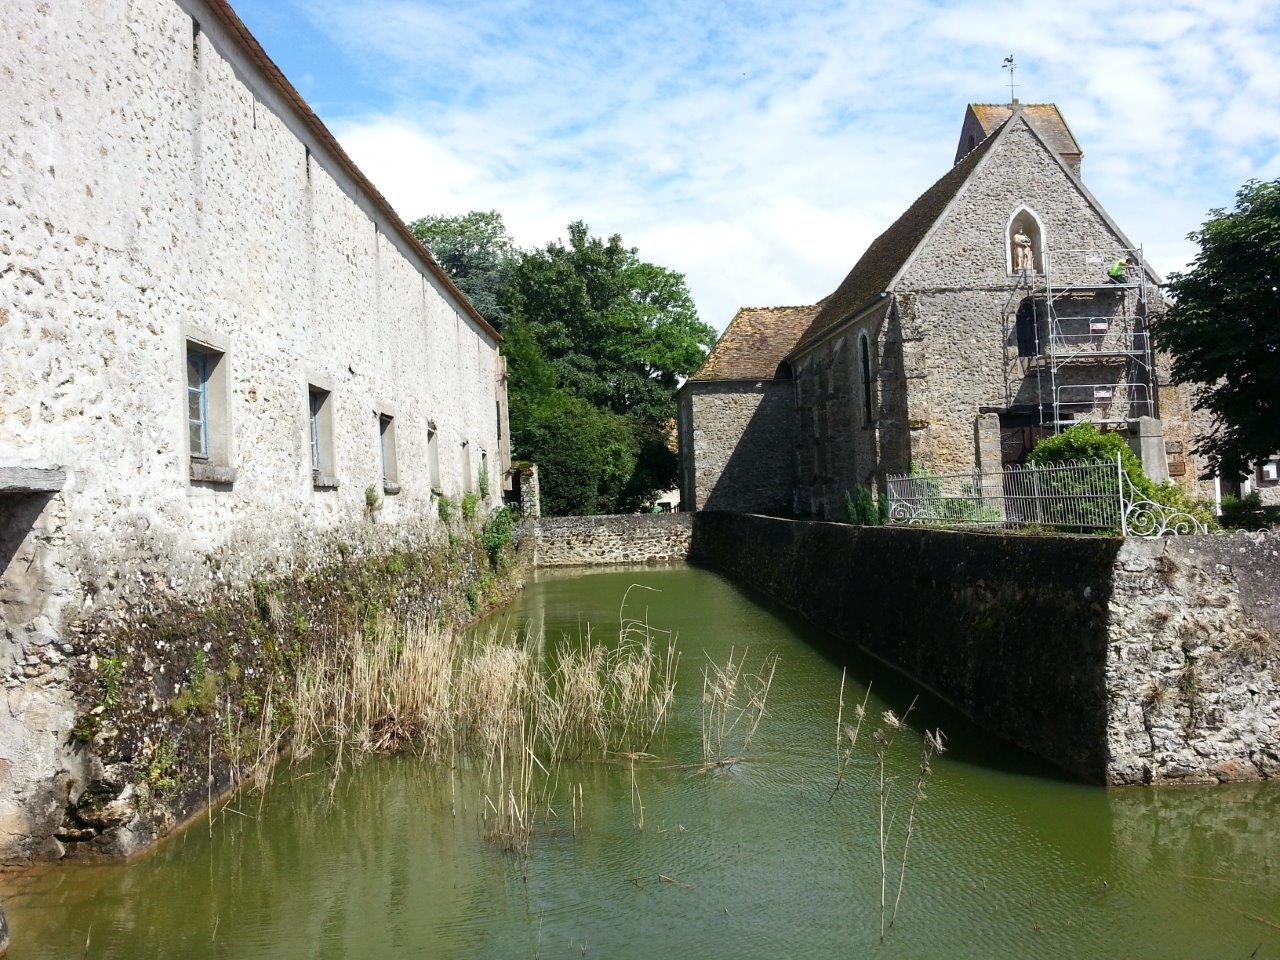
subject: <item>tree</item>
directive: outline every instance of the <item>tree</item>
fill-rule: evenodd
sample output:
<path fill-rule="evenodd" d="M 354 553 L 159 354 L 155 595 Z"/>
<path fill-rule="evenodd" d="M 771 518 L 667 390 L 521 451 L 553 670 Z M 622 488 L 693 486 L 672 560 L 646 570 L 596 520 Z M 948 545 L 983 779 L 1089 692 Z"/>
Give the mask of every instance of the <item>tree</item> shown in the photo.
<path fill-rule="evenodd" d="M 501 328 L 509 378 L 509 404 L 513 455 L 539 464 L 543 510 L 550 515 L 627 512 L 641 508 L 675 483 L 679 465 L 667 443 L 675 413 L 674 393 L 681 380 L 698 368 L 715 338 L 714 330 L 700 321 L 682 274 L 644 261 L 616 235 L 603 239 L 591 236 L 582 221 L 568 225 L 568 243 L 554 242 L 527 253 L 514 247 L 497 212 L 474 212 L 458 217 L 425 217 L 410 227 L 482 313 Z"/>
<path fill-rule="evenodd" d="M 506 319 L 504 292 L 512 267 L 518 261 L 518 253 L 505 227 L 501 214 L 496 211 L 473 211 L 460 216 L 427 216 L 409 224 L 410 230 L 429 250 L 455 283 L 484 317 L 500 330 Z"/>
<path fill-rule="evenodd" d="M 508 302 L 509 313 L 520 318 L 565 389 L 596 404 L 658 428 L 674 415 L 674 392 L 681 379 L 696 370 L 716 336 L 711 328 L 700 321 L 682 274 L 640 260 L 635 249 L 624 246 L 618 234 L 605 239 L 591 237 L 585 224 L 580 221 L 568 225 L 569 243 L 553 242 L 522 257 L 511 273 Z"/>
<path fill-rule="evenodd" d="M 1241 477 L 1252 471 L 1252 465 L 1280 451 L 1280 181 L 1248 182 L 1237 194 L 1235 210 L 1213 209 L 1209 220 L 1189 237 L 1201 248 L 1188 272 L 1171 274 L 1168 286 L 1174 305 L 1152 325 L 1157 346 L 1171 354 L 1174 382 L 1197 385 L 1195 403 L 1215 417 L 1214 432 L 1197 443 L 1197 451 L 1207 457 L 1210 473 Z"/>

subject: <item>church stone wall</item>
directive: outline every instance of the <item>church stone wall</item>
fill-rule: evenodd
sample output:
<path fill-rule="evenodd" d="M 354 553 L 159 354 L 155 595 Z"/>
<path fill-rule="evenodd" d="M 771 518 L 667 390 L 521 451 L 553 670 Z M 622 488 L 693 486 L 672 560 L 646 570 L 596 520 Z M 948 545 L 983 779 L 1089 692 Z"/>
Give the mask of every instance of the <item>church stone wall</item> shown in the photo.
<path fill-rule="evenodd" d="M 711 382 L 689 381 L 683 388 L 679 399 L 681 423 L 693 427 L 681 429 L 683 480 L 682 504 L 686 510 L 723 510 L 780 514 L 791 512 L 793 455 L 795 445 L 793 383 L 780 381 L 740 382 Z"/>
<path fill-rule="evenodd" d="M 0 5 L 0 45 L 10 56 L 0 70 L 0 465 L 62 466 L 68 478 L 61 492 L 0 499 L 0 651 L 6 709 L 0 712 L 0 856 L 31 849 L 35 795 L 56 806 L 83 783 L 85 759 L 68 744 L 75 708 L 65 682 L 78 653 L 68 621 L 130 610 L 154 589 L 196 596 L 215 579 L 245 582 L 326 532 L 368 523 L 368 489 L 378 526 L 393 528 L 435 516 L 427 453 L 427 421 L 438 427 L 441 487 L 455 496 L 477 481 L 482 450 L 489 451 L 489 496 L 500 497 L 497 344 L 428 272 L 374 205 L 286 105 L 199 0 L 90 3 L 56 0 Z M 186 438 L 184 350 L 188 336 L 216 344 L 228 365 L 226 414 L 233 484 L 192 480 Z M 308 437 L 308 382 L 332 389 L 335 488 L 313 486 Z M 394 415 L 399 491 L 382 489 L 376 413 Z M 463 441 L 471 444 L 471 477 L 464 477 Z"/>

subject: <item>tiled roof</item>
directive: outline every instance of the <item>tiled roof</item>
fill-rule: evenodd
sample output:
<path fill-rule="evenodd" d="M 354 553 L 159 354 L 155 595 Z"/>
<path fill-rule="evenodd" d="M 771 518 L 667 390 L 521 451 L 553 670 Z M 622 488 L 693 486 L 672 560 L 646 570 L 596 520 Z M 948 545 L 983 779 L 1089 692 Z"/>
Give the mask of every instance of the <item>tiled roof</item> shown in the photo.
<path fill-rule="evenodd" d="M 995 139 L 994 131 L 919 197 L 892 225 L 873 241 L 834 293 L 819 303 L 820 307 L 808 329 L 798 341 L 798 345 L 806 345 L 852 314 L 870 305 L 889 285 L 949 203 L 956 195 Z"/>
<path fill-rule="evenodd" d="M 1022 104 L 1022 112 L 1048 146 L 1062 156 L 1080 156 L 1082 151 L 1055 103 Z M 973 111 L 985 135 L 989 136 L 1012 115 L 1013 108 L 1007 104 L 985 104 L 971 103 L 968 108 Z"/>
<path fill-rule="evenodd" d="M 796 344 L 801 335 L 808 327 L 821 304 L 806 306 L 740 308 L 699 369 L 690 379 L 694 381 L 761 380 L 774 378 L 779 365 Z"/>

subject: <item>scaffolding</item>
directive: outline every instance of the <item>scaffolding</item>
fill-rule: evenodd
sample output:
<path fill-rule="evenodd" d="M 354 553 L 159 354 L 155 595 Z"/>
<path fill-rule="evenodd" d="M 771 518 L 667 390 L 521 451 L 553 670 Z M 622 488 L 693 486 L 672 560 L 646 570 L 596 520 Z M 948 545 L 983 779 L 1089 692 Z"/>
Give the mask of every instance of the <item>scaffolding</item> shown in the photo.
<path fill-rule="evenodd" d="M 1011 347 L 1015 353 L 1006 366 L 1011 374 L 1010 407 L 1034 373 L 1039 427 L 1050 434 L 1087 420 L 1103 427 L 1121 428 L 1135 423 L 1140 416 L 1156 416 L 1154 361 L 1147 322 L 1150 284 L 1142 247 L 1132 248 L 1042 250 L 1043 271 L 1020 270 L 1003 312 L 1006 358 Z M 1122 259 L 1128 262 L 1121 278 L 1110 278 L 1107 269 Z"/>

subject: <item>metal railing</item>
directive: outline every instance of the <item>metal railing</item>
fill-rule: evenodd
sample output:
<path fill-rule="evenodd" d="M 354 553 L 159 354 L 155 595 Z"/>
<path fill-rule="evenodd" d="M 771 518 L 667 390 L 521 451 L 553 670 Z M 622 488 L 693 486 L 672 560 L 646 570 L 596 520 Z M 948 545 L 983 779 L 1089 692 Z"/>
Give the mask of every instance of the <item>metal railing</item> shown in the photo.
<path fill-rule="evenodd" d="M 1037 526 L 1076 531 L 1112 531 L 1127 536 L 1149 537 L 1206 532 L 1203 523 L 1186 513 L 1143 497 L 1134 487 L 1117 457 L 1115 461 L 1074 462 L 1044 466 L 1011 467 L 994 473 L 935 474 L 927 471 L 887 477 L 888 521 L 894 524 L 995 527 Z"/>

